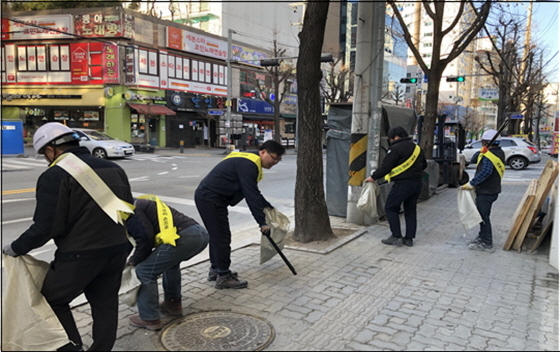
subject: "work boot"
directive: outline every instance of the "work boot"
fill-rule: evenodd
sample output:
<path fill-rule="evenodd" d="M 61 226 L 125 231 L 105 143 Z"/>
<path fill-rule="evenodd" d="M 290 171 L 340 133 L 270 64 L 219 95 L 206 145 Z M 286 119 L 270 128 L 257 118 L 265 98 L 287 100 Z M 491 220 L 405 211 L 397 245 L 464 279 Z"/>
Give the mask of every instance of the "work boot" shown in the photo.
<path fill-rule="evenodd" d="M 165 314 L 173 316 L 182 316 L 183 310 L 182 312 L 182 307 L 181 298 L 171 298 L 173 299 L 163 301 L 160 305 L 161 311 Z"/>
<path fill-rule="evenodd" d="M 381 241 L 383 244 L 390 245 L 399 245 L 403 239 L 400 237 L 391 236 Z"/>
<path fill-rule="evenodd" d="M 230 271 L 225 275 L 218 275 L 216 281 L 215 287 L 218 289 L 224 289 L 229 288 L 238 289 L 245 288 L 248 286 L 248 282 L 244 280 L 240 280 L 235 276 L 232 275 L 234 274 Z"/>
<path fill-rule="evenodd" d="M 207 279 L 209 281 L 216 281 L 218 274 L 217 269 L 210 268 L 209 271 Z M 232 276 L 236 278 L 238 277 L 238 273 L 234 271 L 231 271 Z"/>
<path fill-rule="evenodd" d="M 160 319 L 148 321 L 143 320 L 139 315 L 134 315 L 130 317 L 129 321 L 131 325 L 136 327 L 143 328 L 153 331 L 157 331 L 161 330 L 162 326 L 161 320 Z"/>
<path fill-rule="evenodd" d="M 409 238 L 403 238 L 402 241 L 404 245 L 408 247 L 412 247 L 413 245 L 413 239 Z"/>

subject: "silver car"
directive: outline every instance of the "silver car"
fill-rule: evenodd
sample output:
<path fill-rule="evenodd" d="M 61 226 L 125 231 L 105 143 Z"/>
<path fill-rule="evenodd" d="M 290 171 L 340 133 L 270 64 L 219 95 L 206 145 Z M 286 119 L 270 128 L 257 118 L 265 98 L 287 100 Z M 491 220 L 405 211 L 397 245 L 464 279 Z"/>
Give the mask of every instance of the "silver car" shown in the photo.
<path fill-rule="evenodd" d="M 501 140 L 500 145 L 505 154 L 506 164 L 514 170 L 521 170 L 526 168 L 529 164 L 538 163 L 541 161 L 541 153 L 535 145 L 527 139 L 515 137 L 502 137 Z M 466 165 L 472 163 L 476 164 L 476 159 L 473 160 L 473 156 L 478 156 L 477 152 L 481 149 L 482 145 L 481 141 L 477 141 L 465 146 L 465 148 L 462 152 L 466 159 Z"/>
<path fill-rule="evenodd" d="M 100 158 L 123 157 L 134 155 L 135 151 L 134 147 L 130 144 L 111 137 L 104 133 L 96 130 L 91 129 L 73 128 L 74 131 L 77 132 L 80 138 L 80 146 L 86 147 L 93 156 Z"/>

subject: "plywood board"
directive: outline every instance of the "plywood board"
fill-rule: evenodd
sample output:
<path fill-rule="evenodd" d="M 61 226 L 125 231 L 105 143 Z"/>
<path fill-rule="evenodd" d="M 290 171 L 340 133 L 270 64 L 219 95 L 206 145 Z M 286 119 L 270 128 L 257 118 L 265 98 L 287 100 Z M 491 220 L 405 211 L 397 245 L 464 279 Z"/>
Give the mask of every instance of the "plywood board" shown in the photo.
<path fill-rule="evenodd" d="M 513 217 L 515 219 L 506 241 L 503 248 L 505 250 L 510 250 L 513 243 L 516 237 L 523 222 L 525 214 L 526 214 L 532 204 L 535 197 L 536 190 L 538 181 L 537 179 L 533 179 L 526 190 L 525 194 L 521 200 L 517 209 Z"/>
<path fill-rule="evenodd" d="M 536 217 L 551 189 L 558 175 L 558 163 L 549 159 L 539 179 L 534 200 L 531 205 L 524 218 L 521 226 L 512 246 L 513 249 L 520 251 L 524 239 L 531 225 Z"/>
<path fill-rule="evenodd" d="M 546 237 L 552 228 L 553 221 L 549 221 L 547 225 L 544 228 L 538 237 L 533 246 L 531 249 L 530 254 L 534 253 L 540 246 L 542 242 Z"/>

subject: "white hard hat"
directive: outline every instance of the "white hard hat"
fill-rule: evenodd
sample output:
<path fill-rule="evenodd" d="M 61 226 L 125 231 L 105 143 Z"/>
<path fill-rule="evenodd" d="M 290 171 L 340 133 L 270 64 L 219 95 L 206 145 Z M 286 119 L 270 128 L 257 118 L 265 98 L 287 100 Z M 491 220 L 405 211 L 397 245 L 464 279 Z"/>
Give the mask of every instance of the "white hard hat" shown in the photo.
<path fill-rule="evenodd" d="M 60 123 L 56 122 L 51 122 L 45 124 L 38 128 L 33 137 L 33 147 L 37 153 L 42 154 L 42 148 L 46 146 L 49 142 L 55 145 L 60 145 L 71 141 L 80 140 L 78 136 L 73 130 L 66 126 Z"/>
<path fill-rule="evenodd" d="M 493 129 L 492 129 L 485 131 L 482 136 L 481 140 L 491 141 L 497 133 L 497 131 Z M 501 140 L 501 136 L 499 134 L 495 141 L 499 141 Z"/>

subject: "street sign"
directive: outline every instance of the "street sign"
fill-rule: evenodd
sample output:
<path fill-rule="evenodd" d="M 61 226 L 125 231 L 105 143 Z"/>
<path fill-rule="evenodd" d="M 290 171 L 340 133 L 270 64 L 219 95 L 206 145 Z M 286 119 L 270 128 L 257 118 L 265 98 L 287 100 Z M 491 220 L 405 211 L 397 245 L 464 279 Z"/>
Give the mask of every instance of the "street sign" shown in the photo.
<path fill-rule="evenodd" d="M 220 110 L 208 110 L 208 114 L 211 115 L 223 115 L 224 113 L 224 111 Z"/>
<path fill-rule="evenodd" d="M 524 115 L 520 114 L 513 114 L 515 115 L 511 115 L 510 118 L 511 119 L 523 119 L 524 117 Z"/>

